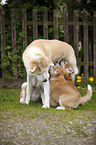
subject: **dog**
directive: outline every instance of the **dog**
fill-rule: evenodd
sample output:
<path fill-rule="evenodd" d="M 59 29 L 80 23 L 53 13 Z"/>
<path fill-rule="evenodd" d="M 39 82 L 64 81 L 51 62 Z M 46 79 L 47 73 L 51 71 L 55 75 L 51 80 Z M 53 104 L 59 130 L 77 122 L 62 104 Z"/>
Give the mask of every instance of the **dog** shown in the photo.
<path fill-rule="evenodd" d="M 37 102 L 41 100 L 42 100 L 43 105 L 44 103 L 44 90 L 42 85 L 36 78 L 35 82 L 36 80 L 36 84 L 33 86 L 32 87 L 32 93 L 30 99 L 32 102 Z M 25 96 L 27 95 L 27 82 L 24 82 L 21 87 L 20 100 L 23 99 L 25 100 Z"/>
<path fill-rule="evenodd" d="M 67 61 L 71 64 L 74 70 L 74 74 L 75 76 L 78 72 L 78 69 L 76 65 L 76 60 L 75 53 L 73 49 L 70 45 L 65 42 L 64 42 L 57 40 L 51 40 L 39 39 L 34 41 L 27 47 L 23 53 L 23 59 L 24 65 L 26 69 L 27 75 L 27 93 L 26 100 L 22 99 L 21 98 L 20 103 L 24 103 L 29 104 L 30 98 L 30 97 L 32 93 L 30 88 L 32 88 L 32 79 L 35 77 L 40 81 L 43 83 L 44 88 L 45 104 L 41 107 L 45 108 L 49 108 L 50 107 L 49 102 L 50 98 L 49 93 L 50 95 L 49 75 L 48 71 L 50 67 L 55 65 L 53 63 L 57 61 L 61 58 L 62 58 Z"/>
<path fill-rule="evenodd" d="M 89 100 L 91 99 L 92 95 L 92 89 L 90 85 L 88 85 L 88 89 L 87 94 L 83 97 L 82 98 L 79 92 L 75 86 L 71 75 L 70 72 L 69 70 L 69 72 L 62 69 L 61 67 L 57 66 L 53 68 L 53 74 L 50 79 L 50 89 L 51 99 L 54 99 L 50 101 L 53 101 L 53 106 L 56 101 L 55 107 L 56 106 L 59 104 L 61 106 L 59 106 L 55 109 L 63 109 L 61 110 L 76 108 L 81 104 L 83 104 Z"/>
<path fill-rule="evenodd" d="M 72 65 L 71 64 L 67 62 L 62 59 L 61 59 L 53 66 L 59 66 L 64 70 L 70 73 L 71 76 L 74 82 L 74 74 L 73 76 L 74 71 Z M 55 107 L 59 105 L 60 104 L 53 99 L 52 98 L 50 94 L 50 105 Z M 51 73 L 51 77 L 53 74 L 53 68 L 52 66 Z M 65 77 L 65 79 L 66 79 L 66 78 Z"/>
<path fill-rule="evenodd" d="M 39 80 L 35 77 L 33 77 L 32 82 L 32 88 L 30 88 L 32 93 L 30 97 L 30 100 L 34 102 L 37 102 L 38 100 L 42 100 L 43 105 L 44 103 L 44 90 L 42 82 L 38 81 Z M 20 101 L 23 100 L 25 101 L 26 99 L 27 94 L 27 90 L 28 82 L 24 82 L 21 86 L 20 100 Z"/>
<path fill-rule="evenodd" d="M 30 99 L 31 101 L 36 102 L 41 99 L 42 100 L 42 104 L 44 104 L 45 100 L 44 99 L 44 91 L 42 83 L 40 82 L 34 77 L 33 81 L 32 85 L 33 83 L 32 93 Z M 71 63 L 66 62 L 62 59 L 61 58 L 58 62 L 54 63 L 54 66 L 60 66 L 62 69 L 67 71 L 70 72 L 71 76 L 72 75 L 74 71 L 72 65 L 69 64 Z M 24 82 L 21 87 L 22 91 L 21 89 L 20 98 L 20 99 L 24 99 L 25 101 L 25 97 L 27 94 L 27 82 Z M 51 94 L 50 97 L 50 105 L 52 106 L 56 106 L 54 107 L 58 106 L 58 103 L 51 98 Z M 53 67 L 51 67 L 49 71 L 50 78 L 53 74 Z"/>

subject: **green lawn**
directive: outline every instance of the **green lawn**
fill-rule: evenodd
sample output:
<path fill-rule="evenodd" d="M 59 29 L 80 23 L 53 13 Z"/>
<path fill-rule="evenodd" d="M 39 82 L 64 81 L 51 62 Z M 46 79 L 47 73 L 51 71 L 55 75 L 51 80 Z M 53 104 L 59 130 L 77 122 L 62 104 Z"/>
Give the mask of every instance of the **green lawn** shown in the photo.
<path fill-rule="evenodd" d="M 29 143 L 30 145 L 31 143 L 32 142 L 30 141 L 35 142 L 42 144 L 43 141 L 45 145 L 46 144 L 49 144 L 53 142 L 53 145 L 56 141 L 60 145 L 65 143 L 68 144 L 68 140 L 66 143 L 66 141 L 69 137 L 69 142 L 74 144 L 81 142 L 86 145 L 91 142 L 95 145 L 96 141 L 96 133 L 95 135 L 96 127 L 96 87 L 92 83 L 93 91 L 92 99 L 88 102 L 83 105 L 78 107 L 77 109 L 69 110 L 56 110 L 56 109 L 52 107 L 49 109 L 42 109 L 42 104 L 38 102 L 39 103 L 34 103 L 32 102 L 31 101 L 29 105 L 21 104 L 19 102 L 20 90 L 16 90 L 12 89 L 11 90 L 5 89 L 0 89 L 0 125 L 1 129 L 0 133 L 1 133 L 0 141 L 6 144 L 14 145 L 13 144 L 17 143 L 21 145 L 24 141 Z M 83 89 L 85 88 L 79 90 L 83 97 L 86 93 L 87 89 Z M 21 138 L 20 139 L 19 134 L 21 134 Z M 38 139 L 35 137 L 38 136 Z"/>

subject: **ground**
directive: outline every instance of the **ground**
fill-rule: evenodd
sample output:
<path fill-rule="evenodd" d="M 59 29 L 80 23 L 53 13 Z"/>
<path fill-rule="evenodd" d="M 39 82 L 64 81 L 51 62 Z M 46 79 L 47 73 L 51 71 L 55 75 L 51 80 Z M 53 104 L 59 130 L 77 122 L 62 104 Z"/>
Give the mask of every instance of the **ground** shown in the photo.
<path fill-rule="evenodd" d="M 94 89 L 92 99 L 88 102 L 83 105 L 84 106 L 80 106 L 76 109 L 72 110 L 56 110 L 56 109 L 52 107 L 49 109 L 41 109 L 42 105 L 40 102 L 36 103 L 30 102 L 30 104 L 28 105 L 20 104 L 19 102 L 19 98 L 20 90 L 9 90 L 1 89 L 0 92 L 0 141 L 0 145 L 71 145 L 95 145 L 96 143 L 96 92 Z M 86 89 L 83 89 L 83 91 L 81 91 L 82 96 L 86 93 Z"/>

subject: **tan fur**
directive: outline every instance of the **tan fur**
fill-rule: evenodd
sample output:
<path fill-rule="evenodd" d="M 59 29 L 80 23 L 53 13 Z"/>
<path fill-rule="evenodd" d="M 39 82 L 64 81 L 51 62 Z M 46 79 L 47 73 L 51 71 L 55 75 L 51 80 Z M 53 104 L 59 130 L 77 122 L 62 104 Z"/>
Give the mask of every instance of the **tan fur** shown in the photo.
<path fill-rule="evenodd" d="M 70 74 L 71 73 L 75 72 L 74 71 L 72 65 L 70 63 L 66 62 L 63 60 L 64 66 L 64 70 L 66 71 L 70 71 L 71 70 Z M 55 106 L 55 107 L 58 106 L 59 102 L 58 104 L 50 95 L 50 105 Z M 68 79 L 70 76 L 71 75 L 66 75 L 65 78 L 66 79 L 68 80 Z M 70 82 L 69 80 L 70 86 L 71 84 L 73 86 L 72 83 L 70 83 Z"/>
<path fill-rule="evenodd" d="M 50 88 L 51 98 L 54 100 L 66 109 L 77 108 L 79 104 L 83 104 L 84 103 L 91 99 L 92 94 L 92 90 L 88 90 L 87 94 L 83 97 L 82 98 L 79 92 L 75 86 L 72 79 L 71 74 L 70 74 L 66 71 L 65 71 L 61 68 L 58 66 L 56 66 L 53 71 L 53 75 L 50 80 Z"/>
<path fill-rule="evenodd" d="M 33 72 L 36 73 L 40 72 L 49 65 L 53 63 L 51 62 L 55 62 L 57 61 L 61 58 L 63 58 L 67 61 L 70 62 L 73 67 L 74 70 L 75 68 L 75 74 L 78 73 L 76 69 L 76 61 L 75 54 L 73 49 L 70 45 L 65 42 L 64 42 L 57 40 L 50 40 L 38 39 L 40 40 L 36 40 L 31 43 L 25 50 L 23 54 L 23 60 L 25 67 L 31 70 L 34 70 L 34 67 L 36 67 L 36 71 Z"/>

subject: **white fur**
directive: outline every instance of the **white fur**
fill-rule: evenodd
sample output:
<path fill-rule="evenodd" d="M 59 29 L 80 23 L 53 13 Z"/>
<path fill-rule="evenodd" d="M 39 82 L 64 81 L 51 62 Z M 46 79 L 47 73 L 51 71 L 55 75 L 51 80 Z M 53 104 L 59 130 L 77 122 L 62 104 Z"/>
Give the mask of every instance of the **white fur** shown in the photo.
<path fill-rule="evenodd" d="M 88 90 L 92 91 L 92 87 L 88 84 Z"/>
<path fill-rule="evenodd" d="M 65 107 L 61 106 L 59 106 L 55 109 L 61 110 L 65 110 Z"/>
<path fill-rule="evenodd" d="M 38 80 L 42 82 L 44 86 L 44 93 L 45 101 L 43 107 L 44 108 L 48 108 L 50 107 L 49 102 L 50 97 L 49 95 L 50 91 L 49 80 L 49 73 L 48 75 L 49 66 L 47 66 L 46 70 L 45 70 L 40 73 L 39 74 L 40 75 L 38 78 L 38 74 L 34 74 L 35 68 L 31 70 L 30 71 L 32 61 L 34 61 L 38 62 L 38 66 L 43 55 L 48 61 L 49 62 L 45 64 L 48 64 L 53 65 L 52 61 L 53 62 L 57 61 L 62 57 L 66 59 L 66 61 L 67 61 L 72 64 L 74 71 L 75 74 L 78 73 L 76 64 L 76 60 L 73 48 L 68 44 L 64 42 L 62 42 L 58 40 L 35 40 L 30 44 L 24 52 L 23 55 L 23 61 L 27 71 L 27 94 L 25 103 L 28 104 L 29 104 L 31 93 L 32 95 L 32 89 L 31 91 L 32 85 L 32 75 L 33 77 L 35 76 Z M 47 79 L 47 82 L 43 82 L 44 79 Z M 58 53 L 56 53 L 56 48 L 57 50 Z"/>
<path fill-rule="evenodd" d="M 42 74 L 34 76 L 39 80 L 37 81 L 39 81 L 43 83 L 44 89 L 44 96 L 43 97 L 45 101 L 42 102 L 46 103 L 41 107 L 45 108 L 49 108 L 51 106 L 49 104 L 50 98 L 49 94 L 50 92 L 49 77 L 49 72 L 48 74 L 49 67 L 49 65 L 44 72 Z M 30 74 L 29 70 L 27 70 L 27 94 L 25 103 L 28 104 L 29 104 L 31 93 L 32 95 L 32 89 L 31 91 L 32 85 L 32 76 Z M 47 81 L 45 82 L 42 81 L 45 79 L 47 79 Z"/>

